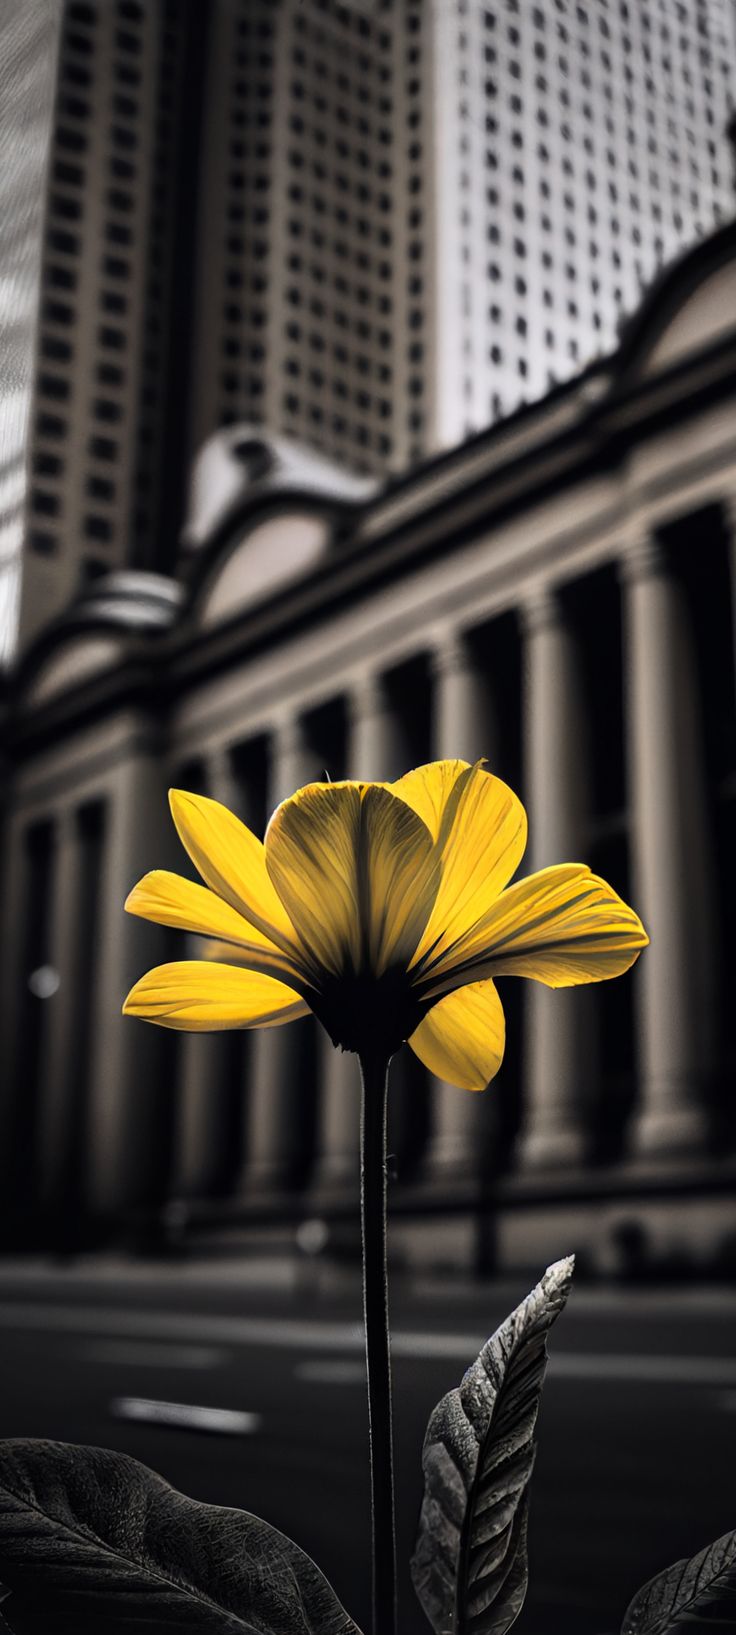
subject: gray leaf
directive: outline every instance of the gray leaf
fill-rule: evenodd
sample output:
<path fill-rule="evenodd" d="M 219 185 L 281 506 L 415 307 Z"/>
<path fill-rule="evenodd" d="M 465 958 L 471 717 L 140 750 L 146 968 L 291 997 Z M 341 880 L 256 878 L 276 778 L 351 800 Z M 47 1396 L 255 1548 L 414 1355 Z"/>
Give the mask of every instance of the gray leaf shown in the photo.
<path fill-rule="evenodd" d="M 707 1635 L 713 1630 L 736 1629 L 736 1531 L 725 1535 L 689 1560 L 682 1560 L 648 1582 L 633 1599 L 623 1620 L 622 1635 L 678 1635 L 687 1628 L 688 1635 Z"/>
<path fill-rule="evenodd" d="M 534 1434 L 547 1358 L 546 1336 L 569 1295 L 574 1262 L 573 1256 L 550 1266 L 537 1286 L 490 1338 L 458 1388 L 446 1395 L 430 1415 L 422 1455 L 425 1489 L 412 1567 L 413 1586 L 436 1635 L 504 1635 L 521 1611 L 527 1587 L 527 1539 L 528 1487 L 534 1459 Z"/>
<path fill-rule="evenodd" d="M 126 1454 L 43 1441 L 0 1441 L 0 1576 L 8 1593 L 1 1610 L 16 1635 L 128 1635 L 129 1630 L 178 1631 L 180 1635 L 361 1635 L 315 1563 L 283 1534 L 246 1512 L 198 1503 L 172 1489 L 163 1479 Z"/>

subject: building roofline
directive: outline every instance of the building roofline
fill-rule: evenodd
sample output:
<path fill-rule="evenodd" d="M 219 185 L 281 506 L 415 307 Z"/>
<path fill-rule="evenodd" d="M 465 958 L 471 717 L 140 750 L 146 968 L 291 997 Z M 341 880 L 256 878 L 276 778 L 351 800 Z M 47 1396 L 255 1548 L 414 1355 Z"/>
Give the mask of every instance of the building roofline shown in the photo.
<path fill-rule="evenodd" d="M 124 696 L 145 694 L 167 668 L 165 687 L 181 687 L 232 662 L 235 654 L 256 651 L 345 605 L 369 588 L 384 585 L 442 552 L 458 548 L 483 529 L 493 528 L 520 509 L 591 474 L 618 466 L 633 443 L 691 414 L 701 401 L 713 402 L 736 393 L 736 336 L 692 352 L 652 374 L 635 375 L 633 364 L 662 330 L 661 303 L 670 315 L 676 290 L 694 290 L 710 270 L 723 265 L 736 250 L 736 224 L 731 224 L 669 269 L 646 300 L 617 354 L 596 362 L 544 398 L 398 478 L 362 505 L 345 508 L 321 495 L 270 490 L 234 513 L 210 547 L 198 553 L 185 608 L 169 629 L 147 636 L 130 632 L 127 657 L 109 678 Z M 196 625 L 199 587 L 236 526 L 255 514 L 279 514 L 296 506 L 346 520 L 347 526 L 333 535 L 335 546 L 308 576 L 206 631 Z M 10 681 L 8 702 L 16 723 L 10 732 L 25 739 L 49 728 L 40 720 L 19 720 L 15 708 L 31 672 L 58 642 L 81 630 L 79 618 L 66 615 L 44 631 Z M 55 722 L 87 709 L 83 684 L 49 706 Z M 103 688 L 108 702 L 115 687 Z M 89 634 L 92 620 L 81 626 Z"/>
<path fill-rule="evenodd" d="M 649 349 L 662 333 L 685 297 L 694 292 L 709 274 L 736 258 L 736 216 L 715 232 L 704 237 L 664 266 L 647 288 L 640 304 L 621 326 L 619 348 L 612 354 L 617 378 L 625 378 L 638 357 Z"/>

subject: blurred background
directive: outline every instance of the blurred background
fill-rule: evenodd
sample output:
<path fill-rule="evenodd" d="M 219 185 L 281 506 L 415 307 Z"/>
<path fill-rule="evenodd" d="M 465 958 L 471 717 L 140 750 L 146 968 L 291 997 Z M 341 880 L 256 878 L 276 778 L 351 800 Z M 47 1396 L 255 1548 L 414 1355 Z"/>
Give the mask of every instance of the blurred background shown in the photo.
<path fill-rule="evenodd" d="M 736 960 L 736 159 L 736 8 L 725 0 L 120 0 L 5 0 L 0 19 L 0 641 L 1 885 L 0 1292 L 2 1431 L 123 1446 L 195 1496 L 255 1509 L 314 1553 L 353 1615 L 368 1623 L 368 1502 L 357 1213 L 358 1072 L 309 1021 L 264 1034 L 180 1036 L 120 1018 L 123 995 L 151 964 L 196 953 L 196 942 L 123 915 L 126 892 L 152 866 L 192 873 L 167 814 L 172 783 L 224 800 L 260 833 L 275 803 L 313 776 L 389 778 L 430 757 L 485 757 L 528 805 L 531 843 L 521 871 L 572 858 L 589 862 L 641 911 L 653 943 L 632 974 L 609 985 L 555 995 L 532 983 L 501 982 L 509 1032 L 505 1065 L 479 1098 L 432 1080 L 408 1051 L 394 1061 L 391 1101 L 391 1246 L 404 1634 L 426 1629 L 405 1570 L 420 1499 L 419 1453 L 428 1411 L 551 1258 L 575 1250 L 578 1288 L 555 1336 L 534 1495 L 526 1635 L 613 1631 L 639 1582 L 734 1526 L 736 1172 L 732 1014 Z"/>

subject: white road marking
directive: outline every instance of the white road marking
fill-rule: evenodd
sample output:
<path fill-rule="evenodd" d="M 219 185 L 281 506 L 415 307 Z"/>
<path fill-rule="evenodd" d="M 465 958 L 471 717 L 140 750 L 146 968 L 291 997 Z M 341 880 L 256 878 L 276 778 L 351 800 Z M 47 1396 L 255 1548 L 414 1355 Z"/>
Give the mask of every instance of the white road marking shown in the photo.
<path fill-rule="evenodd" d="M 227 1359 L 227 1353 L 220 1349 L 204 1346 L 189 1346 L 170 1343 L 158 1344 L 135 1340 L 100 1340 L 79 1345 L 74 1352 L 80 1359 L 116 1366 L 120 1365 L 189 1370 L 211 1370 L 222 1366 Z"/>
<path fill-rule="evenodd" d="M 111 1414 L 118 1419 L 233 1436 L 240 1436 L 252 1434 L 259 1429 L 263 1419 L 258 1413 L 191 1404 L 176 1403 L 136 1397 L 120 1397 L 112 1400 L 110 1407 Z"/>
<path fill-rule="evenodd" d="M 729 1358 L 715 1358 L 699 1355 L 663 1355 L 603 1353 L 582 1354 L 561 1352 L 552 1354 L 549 1373 L 557 1378 L 600 1380 L 639 1383 L 693 1385 L 710 1387 L 736 1384 L 736 1361 Z"/>
<path fill-rule="evenodd" d="M 294 1378 L 313 1384 L 341 1384 L 366 1386 L 366 1369 L 365 1362 L 349 1361 L 324 1360 L 300 1362 L 293 1367 Z"/>
<path fill-rule="evenodd" d="M 196 1341 L 247 1348 L 262 1346 L 294 1351 L 363 1352 L 364 1342 L 362 1323 L 321 1323 L 316 1321 L 154 1311 L 130 1311 L 115 1307 L 57 1306 L 33 1302 L 0 1302 L 0 1328 L 7 1330 L 68 1333 L 184 1341 Z M 736 1359 L 715 1357 L 555 1351 L 549 1371 L 556 1380 L 612 1379 L 641 1383 L 736 1387 Z M 483 1333 L 443 1334 L 430 1331 L 396 1330 L 392 1337 L 392 1356 L 431 1361 L 447 1359 L 469 1366 L 484 1343 Z"/>

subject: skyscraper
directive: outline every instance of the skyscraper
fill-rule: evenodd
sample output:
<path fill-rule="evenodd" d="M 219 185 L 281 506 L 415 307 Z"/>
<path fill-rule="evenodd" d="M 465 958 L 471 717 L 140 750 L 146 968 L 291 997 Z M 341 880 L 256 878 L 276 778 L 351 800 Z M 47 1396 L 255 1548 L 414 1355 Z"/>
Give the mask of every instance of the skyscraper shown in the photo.
<path fill-rule="evenodd" d="M 565 0 L 390 0 L 378 7 L 338 0 L 282 0 L 278 6 L 225 0 L 217 8 L 202 151 L 208 229 L 201 234 L 197 415 L 200 435 L 219 419 L 263 419 L 370 470 L 399 469 L 432 449 L 454 444 L 615 345 L 618 319 L 633 308 L 659 265 L 720 220 L 733 198 L 727 126 L 736 49 L 726 0 L 602 0 L 594 6 Z"/>
<path fill-rule="evenodd" d="M 2 333 L 2 374 L 0 378 L 0 668 L 12 652 L 17 624 L 27 475 L 26 454 L 33 369 L 33 346 L 37 308 L 39 251 L 43 220 L 44 176 L 52 117 L 58 28 L 55 10 L 35 0 L 6 0 L 0 13 L 0 57 L 3 67 L 3 90 L 0 111 L 0 207 L 3 225 L 0 253 L 0 329 Z"/>
<path fill-rule="evenodd" d="M 614 347 L 620 317 L 633 309 L 657 268 L 687 243 L 711 229 L 732 205 L 731 167 L 726 132 L 736 57 L 732 22 L 724 0 L 600 0 L 595 6 L 570 0 L 458 1 L 452 9 L 435 0 L 437 153 L 442 156 L 435 183 L 439 219 L 445 228 L 436 250 L 438 281 L 434 435 L 440 444 L 453 442 L 579 369 L 589 358 Z"/>
<path fill-rule="evenodd" d="M 163 0 L 151 7 L 132 0 L 67 0 L 61 29 L 56 106 L 49 170 L 38 333 L 22 618 L 24 632 L 36 629 L 71 599 L 79 581 L 118 566 L 170 566 L 182 481 L 181 406 L 188 365 L 182 338 L 188 330 L 191 241 L 190 175 L 196 167 L 196 93 L 192 64 L 199 61 L 198 7 L 187 0 Z"/>
<path fill-rule="evenodd" d="M 614 347 L 617 325 L 663 261 L 715 224 L 731 205 L 731 161 L 726 134 L 736 46 L 727 0 L 392 0 L 217 0 L 203 8 L 189 0 L 66 0 L 46 237 L 25 601 L 27 629 L 68 600 L 80 575 L 127 563 L 164 569 L 172 564 L 190 461 L 204 440 L 221 426 L 246 421 L 296 436 L 356 470 L 391 472 L 459 441 Z"/>

